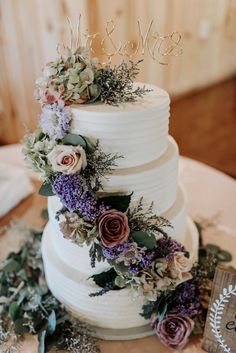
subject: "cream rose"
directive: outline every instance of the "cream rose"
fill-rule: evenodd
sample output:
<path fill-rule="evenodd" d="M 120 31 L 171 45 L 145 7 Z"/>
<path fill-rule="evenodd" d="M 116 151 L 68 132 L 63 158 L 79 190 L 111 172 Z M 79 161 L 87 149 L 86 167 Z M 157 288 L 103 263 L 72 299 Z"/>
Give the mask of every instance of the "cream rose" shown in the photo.
<path fill-rule="evenodd" d="M 84 150 L 81 146 L 57 145 L 56 145 L 53 149 L 47 156 L 47 157 L 50 162 L 52 166 L 53 171 L 58 172 L 60 172 L 66 174 L 73 174 L 82 170 L 86 168 L 87 165 L 86 154 Z"/>
<path fill-rule="evenodd" d="M 188 273 L 191 269 L 193 264 L 191 259 L 187 258 L 184 254 L 183 252 L 176 252 L 173 257 L 173 259 L 171 265 L 171 274 L 173 278 L 177 278 L 182 279 L 183 275 Z M 185 276 L 183 277 L 187 277 L 189 276 Z"/>

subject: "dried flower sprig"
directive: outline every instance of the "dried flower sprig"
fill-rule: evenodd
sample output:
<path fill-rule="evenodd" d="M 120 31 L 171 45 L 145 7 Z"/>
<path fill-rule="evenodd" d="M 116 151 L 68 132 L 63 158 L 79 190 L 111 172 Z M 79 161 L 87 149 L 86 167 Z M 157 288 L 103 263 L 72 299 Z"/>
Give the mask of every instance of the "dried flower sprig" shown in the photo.
<path fill-rule="evenodd" d="M 117 154 L 105 153 L 101 147 L 99 140 L 97 140 L 94 149 L 93 153 L 87 155 L 87 161 L 88 163 L 86 168 L 83 172 L 83 176 L 87 183 L 95 193 L 103 188 L 103 178 L 108 178 L 112 171 L 117 165 L 117 160 L 124 157 Z"/>
<path fill-rule="evenodd" d="M 136 206 L 128 209 L 127 214 L 129 221 L 130 226 L 134 232 L 135 231 L 142 230 L 142 231 L 150 233 L 156 235 L 160 235 L 167 236 L 166 232 L 161 228 L 166 227 L 172 227 L 171 223 L 166 219 L 162 217 L 156 215 L 153 211 L 153 202 L 146 210 L 144 207 L 143 202 L 143 198 L 140 198 Z"/>
<path fill-rule="evenodd" d="M 150 90 L 145 88 L 145 86 L 141 87 L 134 88 L 133 82 L 139 72 L 139 65 L 143 60 L 136 61 L 138 62 L 129 61 L 129 63 L 123 61 L 123 62 L 114 68 L 106 67 L 102 70 L 100 72 L 96 80 L 97 83 L 100 88 L 101 93 L 99 99 L 104 103 L 117 106 L 121 103 L 130 102 L 135 102 L 138 98 L 142 98 L 146 93 L 150 92 Z"/>

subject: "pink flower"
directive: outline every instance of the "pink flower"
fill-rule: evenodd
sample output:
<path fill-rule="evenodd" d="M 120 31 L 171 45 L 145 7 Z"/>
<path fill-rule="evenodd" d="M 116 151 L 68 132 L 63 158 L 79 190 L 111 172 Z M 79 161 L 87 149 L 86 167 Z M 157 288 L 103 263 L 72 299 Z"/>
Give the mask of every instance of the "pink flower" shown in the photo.
<path fill-rule="evenodd" d="M 157 322 L 154 326 L 154 330 L 161 342 L 167 346 L 174 349 L 181 349 L 187 344 L 189 336 L 193 329 L 194 325 L 194 321 L 190 318 L 186 316 L 179 316 L 175 314 L 169 314 L 166 318 L 161 321 Z"/>
<path fill-rule="evenodd" d="M 50 92 L 48 89 L 45 93 L 45 99 L 47 104 L 52 104 L 58 101 L 60 97 L 60 94 L 55 92 Z"/>
<path fill-rule="evenodd" d="M 104 246 L 108 248 L 111 248 L 125 242 L 129 236 L 130 230 L 128 223 L 128 219 L 126 215 L 119 211 L 113 209 L 105 212 L 101 215 L 98 221 L 98 230 L 101 241 Z"/>

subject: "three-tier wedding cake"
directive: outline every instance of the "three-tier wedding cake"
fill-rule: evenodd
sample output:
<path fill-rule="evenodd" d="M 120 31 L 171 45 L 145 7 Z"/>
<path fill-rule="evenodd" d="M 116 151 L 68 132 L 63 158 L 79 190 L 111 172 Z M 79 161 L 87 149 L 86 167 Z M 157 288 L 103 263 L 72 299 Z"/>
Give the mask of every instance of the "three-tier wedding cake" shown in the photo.
<path fill-rule="evenodd" d="M 190 252 L 190 259 L 196 260 L 198 248 L 198 236 L 194 226 L 187 214 L 187 201 L 185 189 L 178 181 L 178 164 L 179 154 L 178 147 L 174 139 L 168 135 L 169 115 L 169 107 L 170 101 L 168 93 L 156 86 L 145 85 L 150 91 L 143 97 L 134 102 L 121 103 L 117 106 L 108 105 L 100 102 L 88 105 L 71 105 L 72 117 L 70 133 L 84 135 L 92 141 L 98 139 L 104 152 L 117 154 L 123 157 L 118 159 L 116 167 L 112 170 L 112 174 L 103 179 L 103 192 L 128 194 L 133 192 L 132 200 L 134 206 L 142 196 L 145 207 L 153 202 L 153 212 L 169 220 L 173 227 L 168 229 L 168 235 L 184 245 Z M 119 290 L 112 290 L 101 296 L 90 297 L 89 294 L 97 290 L 97 286 L 90 276 L 108 269 L 110 265 L 106 262 L 97 262 L 94 268 L 90 266 L 89 245 L 79 246 L 65 239 L 60 229 L 56 214 L 62 206 L 58 197 L 54 196 L 48 199 L 49 222 L 44 233 L 42 249 L 47 282 L 54 295 L 69 308 L 72 313 L 97 327 L 112 329 L 126 329 L 135 328 L 146 325 L 147 321 L 140 314 L 146 299 L 140 295 L 134 295 L 131 288 L 126 288 Z"/>

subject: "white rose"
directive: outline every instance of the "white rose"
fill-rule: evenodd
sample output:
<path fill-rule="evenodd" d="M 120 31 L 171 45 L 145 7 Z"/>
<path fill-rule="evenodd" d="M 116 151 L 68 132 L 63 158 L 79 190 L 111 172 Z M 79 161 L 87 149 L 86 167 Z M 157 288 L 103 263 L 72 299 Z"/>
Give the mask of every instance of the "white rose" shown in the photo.
<path fill-rule="evenodd" d="M 81 146 L 57 145 L 56 145 L 53 149 L 47 156 L 47 157 L 50 162 L 52 166 L 53 171 L 57 172 L 61 172 L 65 174 L 73 174 L 82 170 L 86 168 L 87 165 L 86 154 L 84 150 Z"/>
<path fill-rule="evenodd" d="M 188 273 L 191 269 L 193 265 L 192 260 L 186 257 L 183 252 L 176 252 L 173 257 L 173 260 L 171 266 L 171 274 L 173 278 L 178 278 L 181 280 L 184 274 Z"/>

